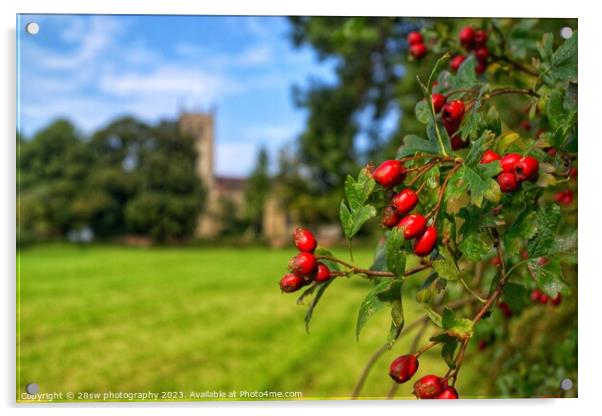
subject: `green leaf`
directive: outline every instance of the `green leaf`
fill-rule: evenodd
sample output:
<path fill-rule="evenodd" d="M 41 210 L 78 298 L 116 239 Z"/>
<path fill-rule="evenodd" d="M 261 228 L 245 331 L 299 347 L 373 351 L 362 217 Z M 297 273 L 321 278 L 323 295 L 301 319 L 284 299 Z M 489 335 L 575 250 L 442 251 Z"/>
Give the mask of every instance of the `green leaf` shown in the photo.
<path fill-rule="evenodd" d="M 345 192 L 349 209 L 351 213 L 358 211 L 365 203 L 367 201 L 375 186 L 375 182 L 368 170 L 364 168 L 360 171 L 357 182 L 351 175 L 348 175 L 345 184 Z"/>
<path fill-rule="evenodd" d="M 423 304 L 425 311 L 427 315 L 435 325 L 441 328 L 442 326 L 442 317 L 437 312 L 433 310 L 431 306 L 427 304 Z"/>
<path fill-rule="evenodd" d="M 441 353 L 442 357 L 450 369 L 455 368 L 455 362 L 454 357 L 458 344 L 457 338 L 452 337 L 448 336 L 446 340 L 443 342 L 442 347 Z"/>
<path fill-rule="evenodd" d="M 455 89 L 471 88 L 477 83 L 477 79 L 475 71 L 475 60 L 472 55 L 465 59 L 462 63 L 457 72 L 455 80 Z"/>
<path fill-rule="evenodd" d="M 504 245 L 506 252 L 509 256 L 514 256 L 518 254 L 522 243 L 531 239 L 537 231 L 537 228 L 535 223 L 536 211 L 526 207 L 516 218 L 514 222 L 510 226 L 504 235 Z"/>
<path fill-rule="evenodd" d="M 451 258 L 440 259 L 433 261 L 433 267 L 436 273 L 442 278 L 446 280 L 457 280 L 460 275 L 460 273 L 453 259 Z"/>
<path fill-rule="evenodd" d="M 427 154 L 438 155 L 439 151 L 438 144 L 435 142 L 427 140 L 415 135 L 406 135 L 403 140 L 403 145 L 399 148 L 397 153 L 397 157 L 400 158 L 418 153 L 423 153 Z"/>
<path fill-rule="evenodd" d="M 306 332 L 309 333 L 309 325 L 315 309 L 325 290 L 335 279 L 330 279 L 326 281 L 317 285 L 318 290 L 316 294 L 308 308 L 305 317 L 305 324 Z"/>
<path fill-rule="evenodd" d="M 462 253 L 466 259 L 473 261 L 480 261 L 482 257 L 488 254 L 490 249 L 490 245 L 484 240 L 481 233 L 475 232 L 465 237 L 463 241 L 460 243 L 459 248 Z"/>
<path fill-rule="evenodd" d="M 495 139 L 495 134 L 488 130 L 485 130 L 478 139 L 473 141 L 468 154 L 465 160 L 465 164 L 471 167 L 477 166 L 480 162 L 480 160 L 485 150 L 489 149 L 493 146 Z"/>
<path fill-rule="evenodd" d="M 546 106 L 546 115 L 551 126 L 555 130 L 560 126 L 563 121 L 565 116 L 562 103 L 564 94 L 562 90 L 558 89 L 554 89 L 550 94 Z"/>
<path fill-rule="evenodd" d="M 406 261 L 406 254 L 404 250 L 405 240 L 402 232 L 399 228 L 395 227 L 388 232 L 386 246 L 386 261 L 388 270 L 393 273 L 398 277 L 403 277 L 405 271 Z"/>
<path fill-rule="evenodd" d="M 381 281 L 369 292 L 361 303 L 356 324 L 356 337 L 359 339 L 360 332 L 370 317 L 371 317 L 385 306 L 385 302 L 379 298 L 379 294 L 388 289 L 391 283 L 388 279 Z"/>
<path fill-rule="evenodd" d="M 456 184 L 465 184 L 470 194 L 471 203 L 482 208 L 483 198 L 495 203 L 499 202 L 501 195 L 501 191 L 497 182 L 491 178 L 479 173 L 465 165 L 463 165 L 454 175 L 453 182 Z"/>
<path fill-rule="evenodd" d="M 542 38 L 541 42 L 537 43 L 538 52 L 543 62 L 544 61 L 548 61 L 551 59 L 553 52 L 553 47 L 554 37 L 552 33 L 545 33 Z"/>
<path fill-rule="evenodd" d="M 393 345 L 394 341 L 399 337 L 403 328 L 405 320 L 403 311 L 402 296 L 403 280 L 397 279 L 392 282 L 390 289 L 391 297 L 391 326 L 387 340 L 389 344 L 389 348 Z"/>
<path fill-rule="evenodd" d="M 514 313 L 519 313 L 523 307 L 529 305 L 528 293 L 527 289 L 523 285 L 508 282 L 504 287 L 502 293 L 503 299 L 508 305 Z"/>
<path fill-rule="evenodd" d="M 376 216 L 377 212 L 375 207 L 371 205 L 366 205 L 360 209 L 355 215 L 353 219 L 353 224 L 351 232 L 351 237 L 358 233 L 361 228 L 367 221 Z"/>
<path fill-rule="evenodd" d="M 417 103 L 415 107 L 415 111 L 416 119 L 423 124 L 427 124 L 432 118 L 432 112 L 429 104 L 426 100 L 422 100 Z"/>
<path fill-rule="evenodd" d="M 527 261 L 527 265 L 533 276 L 539 288 L 550 297 L 555 297 L 559 292 L 563 295 L 570 295 L 571 290 L 567 282 L 564 280 L 561 266 L 557 259 L 542 262 L 538 257 Z M 544 263 L 543 265 L 539 263 Z"/>
<path fill-rule="evenodd" d="M 554 53 L 551 58 L 552 72 L 555 77 L 561 80 L 573 79 L 577 77 L 577 32 L 574 32 L 572 36 L 563 43 Z"/>
<path fill-rule="evenodd" d="M 345 201 L 346 200 L 342 200 L 341 202 L 339 215 L 342 228 L 346 238 L 351 240 L 352 235 L 353 223 L 353 219 Z"/>
<path fill-rule="evenodd" d="M 454 313 L 451 309 L 445 308 L 441 320 L 442 328 L 447 331 L 447 333 L 449 336 L 461 339 L 465 339 L 471 337 L 473 333 L 473 323 L 471 320 L 463 318 L 457 318 Z"/>
<path fill-rule="evenodd" d="M 375 251 L 373 263 L 370 268 L 370 270 L 381 271 L 387 271 L 386 256 L 386 240 L 383 238 L 378 241 Z"/>
<path fill-rule="evenodd" d="M 527 249 L 530 258 L 533 258 L 545 256 L 549 253 L 553 245 L 557 228 L 561 218 L 560 209 L 558 205 L 554 204 L 549 204 L 541 207 L 537 212 L 535 220 L 535 223 L 537 231 L 535 237 L 528 242 Z"/>

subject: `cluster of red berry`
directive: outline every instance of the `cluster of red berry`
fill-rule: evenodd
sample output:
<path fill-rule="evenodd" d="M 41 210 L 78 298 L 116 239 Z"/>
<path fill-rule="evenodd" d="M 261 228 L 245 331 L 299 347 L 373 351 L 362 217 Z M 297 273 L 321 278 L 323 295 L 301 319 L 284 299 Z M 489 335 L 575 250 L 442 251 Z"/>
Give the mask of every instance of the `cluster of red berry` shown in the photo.
<path fill-rule="evenodd" d="M 427 49 L 424 44 L 422 35 L 418 32 L 414 31 L 409 33 L 407 37 L 407 41 L 409 46 L 409 52 L 414 58 L 419 59 L 423 58 L 427 54 Z"/>
<path fill-rule="evenodd" d="M 530 299 L 533 303 L 547 304 L 549 300 L 553 306 L 557 306 L 562 302 L 562 297 L 559 292 L 554 298 L 550 298 L 549 296 L 537 289 L 536 289 L 531 292 Z"/>
<path fill-rule="evenodd" d="M 414 393 L 418 399 L 458 399 L 458 394 L 456 390 L 453 386 L 449 386 L 446 380 L 434 375 L 426 375 L 414 383 Z M 404 383 L 411 379 L 418 369 L 419 363 L 416 356 L 411 354 L 401 356 L 392 361 L 389 368 L 389 375 L 397 383 Z"/>
<path fill-rule="evenodd" d="M 489 50 L 486 45 L 487 43 L 488 35 L 486 31 L 481 29 L 477 30 L 470 26 L 466 26 L 460 31 L 459 36 L 460 42 L 467 51 L 474 51 L 474 55 L 477 60 L 475 71 L 479 74 L 483 73 L 486 69 L 487 64 L 487 60 L 489 56 Z M 464 55 L 455 55 L 450 61 L 450 66 L 452 70 L 457 71 L 463 62 L 467 57 Z"/>
<path fill-rule="evenodd" d="M 497 178 L 498 183 L 502 192 L 513 192 L 517 190 L 521 182 L 526 181 L 533 181 L 538 177 L 539 163 L 536 158 L 529 156 L 523 156 L 517 153 L 511 153 L 501 156 L 497 153 L 491 150 L 486 150 L 483 155 L 481 161 L 484 164 L 499 160 L 502 171 Z"/>
<path fill-rule="evenodd" d="M 410 188 L 406 188 L 393 195 L 391 199 L 391 204 L 384 210 L 382 223 L 386 228 L 399 227 L 403 232 L 405 239 L 415 239 L 414 248 L 414 253 L 419 256 L 426 256 L 433 250 L 437 241 L 437 229 L 433 226 L 427 226 L 427 219 L 421 214 L 409 214 L 416 206 L 419 200 L 417 192 Z M 390 188 L 402 183 L 406 176 L 406 169 L 400 161 L 396 160 L 387 160 L 380 165 L 373 173 L 374 180 L 383 187 Z"/>
<path fill-rule="evenodd" d="M 280 287 L 283 292 L 294 292 L 314 281 L 317 282 L 324 282 L 332 277 L 328 266 L 318 261 L 313 253 L 317 246 L 317 242 L 314 236 L 309 230 L 301 228 L 297 228 L 294 233 L 293 237 L 294 243 L 300 253 L 291 259 L 288 266 L 290 273 L 286 274 L 280 281 Z"/>
<path fill-rule="evenodd" d="M 574 192 L 570 189 L 565 189 L 567 190 L 557 192 L 554 197 L 554 201 L 561 204 L 565 205 L 569 205 L 573 202 L 574 196 Z"/>

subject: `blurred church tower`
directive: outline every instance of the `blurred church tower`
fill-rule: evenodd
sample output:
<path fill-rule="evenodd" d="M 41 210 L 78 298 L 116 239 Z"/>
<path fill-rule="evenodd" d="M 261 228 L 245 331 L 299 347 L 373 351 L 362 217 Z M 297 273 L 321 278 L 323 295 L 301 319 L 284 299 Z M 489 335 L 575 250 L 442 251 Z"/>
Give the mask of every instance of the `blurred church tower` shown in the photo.
<path fill-rule="evenodd" d="M 198 221 L 195 236 L 202 238 L 209 238 L 214 237 L 219 233 L 221 226 L 219 207 L 219 194 L 216 188 L 216 179 L 214 173 L 214 117 L 213 113 L 199 113 L 182 112 L 179 119 L 179 126 L 183 133 L 194 138 L 196 145 L 196 149 L 198 156 L 196 164 L 196 170 L 197 174 L 201 179 L 206 190 L 206 202 L 205 209 Z"/>

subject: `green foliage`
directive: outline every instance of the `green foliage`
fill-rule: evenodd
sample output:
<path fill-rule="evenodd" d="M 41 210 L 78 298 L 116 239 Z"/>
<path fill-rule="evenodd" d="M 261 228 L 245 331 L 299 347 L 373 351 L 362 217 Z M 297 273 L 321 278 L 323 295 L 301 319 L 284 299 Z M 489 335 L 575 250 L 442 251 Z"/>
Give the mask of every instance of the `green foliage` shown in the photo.
<path fill-rule="evenodd" d="M 343 231 L 347 239 L 350 239 L 357 234 L 363 225 L 370 219 L 376 215 L 376 207 L 366 203 L 375 186 L 375 182 L 367 169 L 362 169 L 356 181 L 352 176 L 348 176 L 345 184 L 345 191 L 346 199 L 340 203 L 340 219 Z"/>

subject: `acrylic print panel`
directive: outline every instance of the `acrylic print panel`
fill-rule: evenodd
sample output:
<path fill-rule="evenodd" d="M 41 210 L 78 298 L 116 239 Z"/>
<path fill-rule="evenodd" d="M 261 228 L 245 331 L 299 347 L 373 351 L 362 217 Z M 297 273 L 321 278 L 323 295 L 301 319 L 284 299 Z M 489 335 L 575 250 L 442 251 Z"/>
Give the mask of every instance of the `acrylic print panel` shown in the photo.
<path fill-rule="evenodd" d="M 482 19 L 196 16 L 19 15 L 17 19 L 18 61 L 18 299 L 17 398 L 18 402 L 205 401 L 351 399 L 413 399 L 577 397 L 577 21 L 569 19 Z"/>

